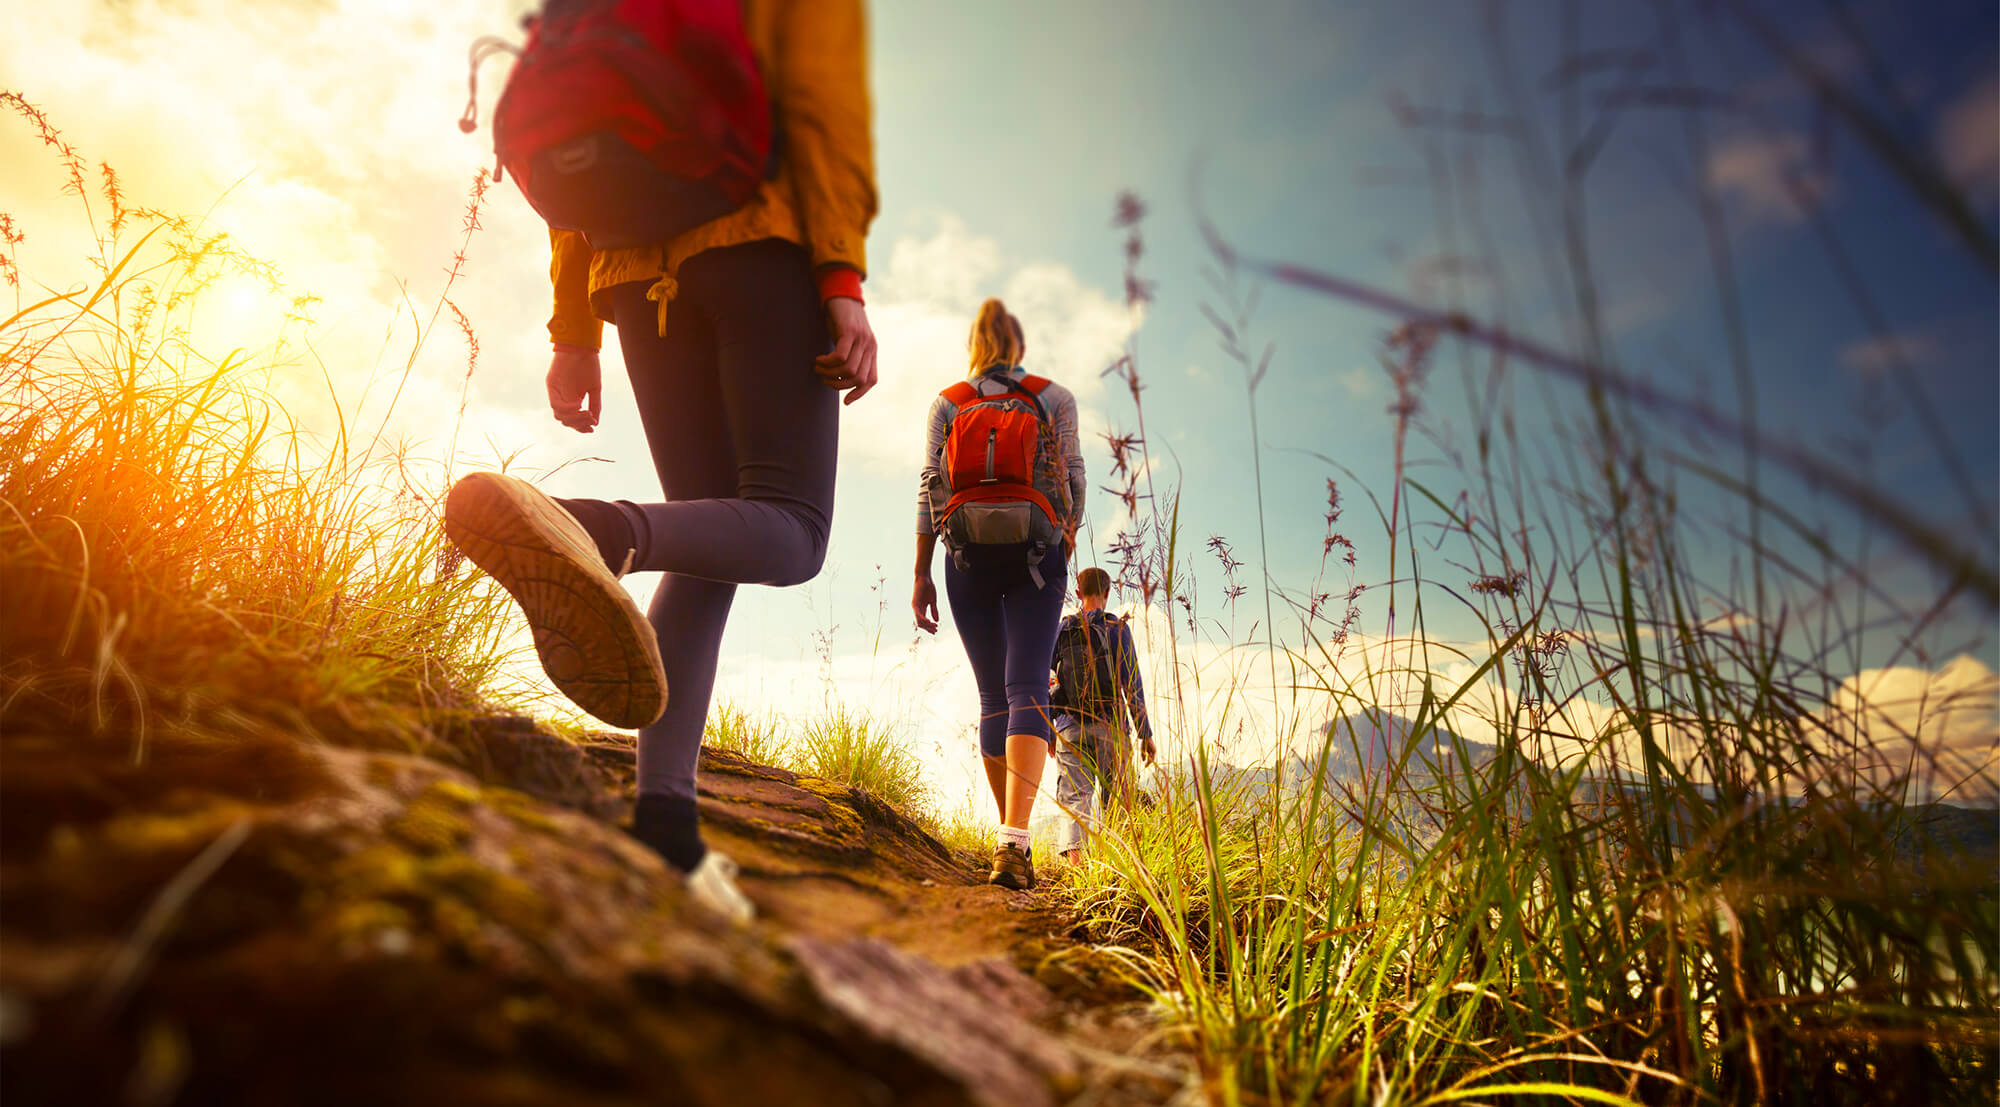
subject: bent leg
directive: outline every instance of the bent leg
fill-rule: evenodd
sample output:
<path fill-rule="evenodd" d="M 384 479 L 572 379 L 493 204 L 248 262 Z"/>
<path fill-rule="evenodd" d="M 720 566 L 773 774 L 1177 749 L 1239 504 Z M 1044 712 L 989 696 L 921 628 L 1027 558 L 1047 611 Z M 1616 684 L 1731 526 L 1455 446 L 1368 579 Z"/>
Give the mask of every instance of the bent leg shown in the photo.
<path fill-rule="evenodd" d="M 812 579 L 823 563 L 833 505 L 838 437 L 838 396 L 813 373 L 814 358 L 829 349 L 825 320 L 803 247 L 773 239 L 703 252 L 682 265 L 679 296 L 669 305 L 665 338 L 646 325 L 656 309 L 640 282 L 612 290 L 617 317 L 639 325 L 618 328 L 656 466 L 664 478 L 689 445 L 682 434 L 727 443 L 733 453 L 729 479 L 686 496 L 670 490 L 665 503 L 621 504 L 634 524 L 634 571 L 658 571 L 722 582 L 786 586 Z M 672 355 L 678 318 L 692 313 L 707 326 L 711 346 L 701 389 L 692 397 L 687 373 L 655 373 L 651 368 Z"/>
<path fill-rule="evenodd" d="M 693 304 L 672 304 L 663 333 L 656 333 L 654 305 L 644 299 L 643 283 L 617 288 L 618 334 L 662 488 L 669 500 L 693 501 L 734 492 L 736 455 L 722 425 L 723 401 L 712 328 Z M 668 677 L 669 705 L 659 719 L 639 731 L 639 787 L 642 794 L 666 794 L 692 810 L 696 766 L 720 644 L 736 585 L 668 572 L 658 582 L 648 612 Z"/>

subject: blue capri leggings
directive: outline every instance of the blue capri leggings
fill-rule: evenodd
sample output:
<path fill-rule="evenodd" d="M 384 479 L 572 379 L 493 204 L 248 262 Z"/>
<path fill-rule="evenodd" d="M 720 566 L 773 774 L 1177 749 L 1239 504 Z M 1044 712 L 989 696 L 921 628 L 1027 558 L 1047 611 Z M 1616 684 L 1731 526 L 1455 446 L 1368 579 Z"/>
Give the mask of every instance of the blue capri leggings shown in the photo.
<path fill-rule="evenodd" d="M 1050 720 L 1048 683 L 1054 644 L 1067 592 L 1067 564 L 1059 544 L 1046 555 L 1039 569 L 1044 583 L 1036 587 L 1023 554 L 1013 552 L 973 563 L 963 571 L 947 557 L 945 579 L 948 603 L 974 675 L 980 699 L 980 749 L 986 757 L 1004 757 L 1009 734 L 1036 735 L 1053 744 L 1054 735 Z"/>

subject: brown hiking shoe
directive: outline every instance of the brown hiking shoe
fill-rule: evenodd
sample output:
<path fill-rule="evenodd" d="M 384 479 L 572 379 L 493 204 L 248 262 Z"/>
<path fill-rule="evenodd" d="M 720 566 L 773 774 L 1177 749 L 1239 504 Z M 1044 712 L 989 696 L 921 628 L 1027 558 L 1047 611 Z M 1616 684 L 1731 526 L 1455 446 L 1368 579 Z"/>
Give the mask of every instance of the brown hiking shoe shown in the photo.
<path fill-rule="evenodd" d="M 478 471 L 456 482 L 447 495 L 444 530 L 459 550 L 502 585 L 522 607 L 532 631 L 541 665 L 558 689 L 591 714 L 615 727 L 638 728 L 658 718 L 667 703 L 667 686 L 655 636 L 631 598 L 605 564 L 593 540 L 576 519 L 546 495 L 525 482 L 496 473 Z"/>
<path fill-rule="evenodd" d="M 1032 861 L 1020 847 L 1009 844 L 996 846 L 987 883 L 1019 891 L 1031 889 L 1037 884 Z"/>

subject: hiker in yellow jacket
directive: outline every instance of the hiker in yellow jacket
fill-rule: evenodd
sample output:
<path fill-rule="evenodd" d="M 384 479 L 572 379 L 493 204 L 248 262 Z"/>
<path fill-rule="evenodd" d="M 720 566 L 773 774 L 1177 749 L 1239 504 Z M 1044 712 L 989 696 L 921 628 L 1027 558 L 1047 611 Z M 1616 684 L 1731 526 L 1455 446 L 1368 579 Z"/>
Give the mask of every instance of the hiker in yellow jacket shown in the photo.
<path fill-rule="evenodd" d="M 860 0 L 743 0 L 744 27 L 772 102 L 778 154 L 775 172 L 741 208 L 657 244 L 595 252 L 578 232 L 552 232 L 554 310 L 547 326 L 554 348 L 546 389 L 555 419 L 588 434 L 601 420 L 600 346 L 604 322 L 614 323 L 642 423 L 665 495 L 663 502 L 555 500 L 499 474 L 476 474 L 454 488 L 446 509 L 453 540 L 522 601 L 547 673 L 558 687 L 601 719 L 639 728 L 639 790 L 633 832 L 684 874 L 696 899 L 740 921 L 753 909 L 735 885 L 733 862 L 704 847 L 696 814 L 695 771 L 726 617 L 738 584 L 792 585 L 813 578 L 824 560 L 834 493 L 840 391 L 852 404 L 876 382 L 876 345 L 861 298 L 866 235 L 876 210 L 864 15 Z M 643 620 L 615 577 L 638 570 L 664 573 Z"/>

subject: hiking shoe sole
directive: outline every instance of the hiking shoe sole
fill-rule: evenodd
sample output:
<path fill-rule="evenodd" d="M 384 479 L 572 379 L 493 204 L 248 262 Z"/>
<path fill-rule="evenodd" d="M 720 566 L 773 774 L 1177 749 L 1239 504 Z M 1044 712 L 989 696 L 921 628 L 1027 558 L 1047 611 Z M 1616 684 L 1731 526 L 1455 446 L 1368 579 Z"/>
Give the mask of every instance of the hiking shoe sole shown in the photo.
<path fill-rule="evenodd" d="M 454 545 L 509 592 L 525 612 L 542 667 L 556 687 L 587 712 L 614 727 L 639 728 L 657 719 L 666 707 L 668 690 L 655 636 L 631 598 L 604 562 L 589 534 L 559 504 L 525 482 L 496 473 L 479 472 L 459 480 L 449 491 L 445 506 L 445 531 Z"/>

